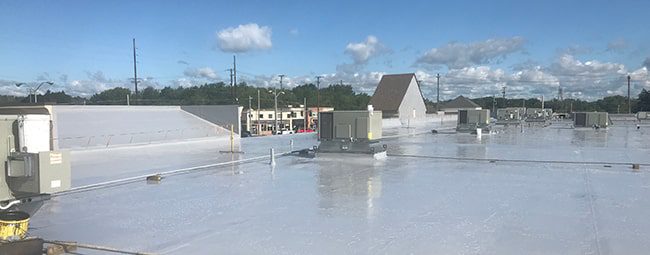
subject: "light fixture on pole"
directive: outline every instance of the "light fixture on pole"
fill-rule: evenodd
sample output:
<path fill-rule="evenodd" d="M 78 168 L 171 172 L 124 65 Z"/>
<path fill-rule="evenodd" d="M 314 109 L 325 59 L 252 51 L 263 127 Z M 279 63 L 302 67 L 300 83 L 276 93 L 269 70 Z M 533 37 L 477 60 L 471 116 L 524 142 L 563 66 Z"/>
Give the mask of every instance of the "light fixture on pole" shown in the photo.
<path fill-rule="evenodd" d="M 42 85 L 46 84 L 50 85 L 50 86 L 54 84 L 53 82 L 48 81 L 46 82 L 41 82 L 33 91 L 34 99 L 34 103 L 38 103 L 37 96 L 37 94 L 36 94 Z"/>
<path fill-rule="evenodd" d="M 272 89 L 274 90 L 269 90 L 268 92 L 273 94 L 274 96 L 274 131 L 276 135 L 278 132 L 278 122 L 277 118 L 278 110 L 278 105 L 277 103 L 279 94 L 280 95 L 285 93 L 282 91 L 278 93 L 276 88 Z"/>

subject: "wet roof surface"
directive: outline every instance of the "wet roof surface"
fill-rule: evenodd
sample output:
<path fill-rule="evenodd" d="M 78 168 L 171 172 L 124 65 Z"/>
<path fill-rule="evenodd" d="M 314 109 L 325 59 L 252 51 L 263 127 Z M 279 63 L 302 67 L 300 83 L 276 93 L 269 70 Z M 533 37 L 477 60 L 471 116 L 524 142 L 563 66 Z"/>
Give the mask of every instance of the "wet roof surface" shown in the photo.
<path fill-rule="evenodd" d="M 322 154 L 317 158 L 279 157 L 274 168 L 265 160 L 244 164 L 215 167 L 187 174 L 169 176 L 157 184 L 135 183 L 54 197 L 32 219 L 30 233 L 47 239 L 68 240 L 164 254 L 341 254 L 407 254 L 645 254 L 650 248 L 650 220 L 650 180 L 647 166 L 642 166 L 640 172 L 633 172 L 629 165 L 580 164 L 525 162 L 494 162 L 431 158 L 436 157 L 615 162 L 650 164 L 650 127 L 645 126 L 638 130 L 633 127 L 617 126 L 604 130 L 551 128 L 506 128 L 497 134 L 483 135 L 481 139 L 469 134 L 423 134 L 387 139 L 390 157 L 382 161 L 356 155 Z M 288 150 L 289 139 L 294 139 L 294 147 L 307 147 L 317 144 L 313 135 L 241 139 L 241 158 L 267 154 L 269 146 Z M 181 152 L 167 164 L 168 169 L 223 160 L 224 155 L 209 157 L 218 146 L 195 142 L 186 153 L 196 156 L 187 157 Z M 112 178 L 107 174 L 98 174 L 73 162 L 73 186 Z M 386 136 L 419 132 L 427 129 L 392 128 L 383 132 Z M 155 154 L 169 151 L 151 148 L 140 152 L 156 161 Z M 158 171 L 141 167 L 138 174 Z M 120 176 L 126 176 L 129 171 L 124 169 Z"/>

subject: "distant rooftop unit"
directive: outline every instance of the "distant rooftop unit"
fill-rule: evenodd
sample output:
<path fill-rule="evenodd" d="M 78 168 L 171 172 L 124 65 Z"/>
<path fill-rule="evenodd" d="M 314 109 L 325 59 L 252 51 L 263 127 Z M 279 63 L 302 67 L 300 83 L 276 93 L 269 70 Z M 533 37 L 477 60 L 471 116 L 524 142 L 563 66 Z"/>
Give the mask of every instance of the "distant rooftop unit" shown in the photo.
<path fill-rule="evenodd" d="M 514 124 L 518 123 L 523 120 L 526 112 L 526 108 L 516 107 L 508 107 L 510 108 L 505 108 L 497 109 L 497 124 Z"/>
<path fill-rule="evenodd" d="M 538 108 L 526 108 L 525 119 L 526 122 L 543 122 L 550 119 L 552 117 L 553 113 L 552 109 L 544 108 L 546 109 Z"/>
<path fill-rule="evenodd" d="M 489 125 L 490 121 L 490 111 L 486 109 L 476 110 L 467 109 L 465 110 L 458 110 L 458 115 L 457 126 L 456 130 L 459 132 L 469 132 L 474 131 L 478 128 L 486 129 Z"/>
<path fill-rule="evenodd" d="M 608 113 L 606 112 L 574 112 L 573 115 L 574 127 L 591 127 L 604 128 L 608 127 L 609 123 L 610 123 Z"/>

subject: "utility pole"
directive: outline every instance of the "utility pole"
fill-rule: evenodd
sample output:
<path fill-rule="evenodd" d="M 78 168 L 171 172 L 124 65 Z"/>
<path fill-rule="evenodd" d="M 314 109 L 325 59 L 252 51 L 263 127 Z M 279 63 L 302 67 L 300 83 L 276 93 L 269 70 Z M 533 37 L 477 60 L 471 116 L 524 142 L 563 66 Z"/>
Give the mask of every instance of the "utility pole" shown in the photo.
<path fill-rule="evenodd" d="M 303 132 L 306 132 L 306 128 L 308 120 L 306 98 L 305 96 L 303 99 L 303 109 L 304 113 Z"/>
<path fill-rule="evenodd" d="M 278 75 L 280 79 L 280 90 L 283 90 L 283 77 L 285 77 L 285 75 L 283 74 L 279 74 L 281 75 Z"/>
<path fill-rule="evenodd" d="M 507 106 L 506 101 L 506 86 L 503 86 L 502 89 L 503 106 L 504 107 L 506 107 Z"/>
<path fill-rule="evenodd" d="M 133 55 L 134 73 L 134 77 L 135 91 L 135 95 L 134 99 L 137 100 L 138 92 L 138 84 L 137 71 L 137 67 L 136 48 L 136 40 L 137 39 L 133 38 Z"/>
<path fill-rule="evenodd" d="M 439 106 L 440 101 L 439 103 L 440 96 L 439 98 L 440 92 L 440 82 L 439 84 L 440 79 L 440 75 L 439 72 L 436 76 L 437 82 L 437 94 L 436 107 L 436 111 L 439 111 L 440 107 Z"/>
<path fill-rule="evenodd" d="M 237 81 L 236 64 L 236 55 L 233 55 L 233 94 L 236 99 L 237 95 L 237 91 L 236 86 L 237 88 Z"/>
<path fill-rule="evenodd" d="M 275 124 L 274 131 L 277 136 L 278 133 L 278 121 L 277 116 L 278 112 L 277 99 L 278 98 L 277 93 L 277 89 L 274 88 L 274 106 L 275 110 L 274 115 L 275 118 L 274 119 Z"/>
<path fill-rule="evenodd" d="M 274 102 L 275 110 L 274 114 L 275 126 L 275 134 L 278 134 L 278 122 L 277 118 L 278 110 L 277 103 L 278 95 L 280 94 L 284 94 L 283 90 L 282 92 L 281 90 L 280 93 L 278 93 L 276 88 L 274 88 L 273 91 L 271 91 L 269 90 L 270 93 L 273 93 L 274 97 Z"/>
<path fill-rule="evenodd" d="M 283 78 L 285 75 L 283 74 L 278 75 L 280 78 L 280 89 L 281 93 L 283 90 L 283 86 L 282 88 L 283 82 Z M 281 107 L 280 110 L 280 121 L 281 125 L 283 125 L 284 127 L 283 118 L 283 107 Z"/>
<path fill-rule="evenodd" d="M 261 130 L 260 121 L 260 91 L 258 88 L 257 93 L 257 118 L 256 116 L 257 122 L 257 134 L 259 135 Z"/>
<path fill-rule="evenodd" d="M 317 82 L 317 113 L 316 117 L 317 121 L 317 126 L 318 140 L 320 140 L 320 115 L 319 117 L 320 109 L 320 78 L 321 80 L 322 76 L 316 76 Z"/>
<path fill-rule="evenodd" d="M 628 101 L 628 114 L 631 114 L 631 105 L 630 88 L 631 77 L 629 74 L 627 77 L 627 85 L 628 89 L 627 93 Z"/>
<path fill-rule="evenodd" d="M 495 116 L 496 116 L 496 104 L 497 104 L 496 100 L 496 96 L 497 95 L 493 94 L 492 107 L 492 115 Z"/>
<path fill-rule="evenodd" d="M 233 73 L 234 68 L 233 70 L 233 68 L 230 68 L 226 70 L 229 71 L 230 79 L 230 91 L 231 97 L 233 97 L 234 99 L 233 86 L 233 76 L 234 78 Z"/>
<path fill-rule="evenodd" d="M 252 108 L 251 106 L 252 98 L 250 95 L 248 98 L 249 100 L 249 102 L 248 107 L 249 105 L 248 112 L 248 120 L 249 120 L 247 124 L 247 128 L 250 133 L 251 128 L 250 127 L 251 123 L 250 123 L 252 120 Z"/>

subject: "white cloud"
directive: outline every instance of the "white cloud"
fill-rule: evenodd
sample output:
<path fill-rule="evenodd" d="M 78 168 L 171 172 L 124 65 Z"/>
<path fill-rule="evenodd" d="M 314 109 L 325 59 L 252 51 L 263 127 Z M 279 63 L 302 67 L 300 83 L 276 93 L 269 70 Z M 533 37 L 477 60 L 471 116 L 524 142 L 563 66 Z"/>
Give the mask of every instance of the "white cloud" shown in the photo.
<path fill-rule="evenodd" d="M 369 35 L 364 42 L 354 43 L 350 43 L 346 46 L 345 53 L 351 56 L 355 64 L 367 64 L 368 60 L 385 52 L 385 48 L 374 35 Z"/>
<path fill-rule="evenodd" d="M 201 78 L 211 80 L 216 80 L 219 78 L 217 74 L 212 68 L 208 67 L 203 67 L 201 68 L 188 68 L 184 71 L 184 75 L 188 77 L 195 78 Z"/>
<path fill-rule="evenodd" d="M 441 47 L 430 49 L 416 61 L 416 64 L 444 65 L 451 69 L 456 69 L 476 65 L 481 65 L 486 64 L 503 59 L 508 55 L 523 50 L 523 46 L 526 41 L 521 37 L 514 37 L 503 39 L 489 39 L 485 41 L 466 44 L 456 42 L 447 44 Z"/>
<path fill-rule="evenodd" d="M 597 60 L 585 61 L 583 62 L 568 54 L 564 54 L 549 67 L 554 74 L 571 77 L 579 77 L 583 76 L 594 77 L 598 77 L 614 75 L 622 75 L 627 73 L 624 65 L 622 64 L 607 62 L 601 62 Z"/>
<path fill-rule="evenodd" d="M 260 27 L 258 24 L 252 23 L 241 25 L 237 27 L 230 27 L 217 32 L 217 40 L 218 46 L 223 52 L 240 53 L 255 50 L 261 50 L 270 49 L 272 46 L 271 36 L 272 32 L 270 27 L 264 26 Z"/>
<path fill-rule="evenodd" d="M 289 33 L 294 36 L 300 35 L 299 34 L 299 30 L 295 28 L 291 29 L 290 28 Z"/>

